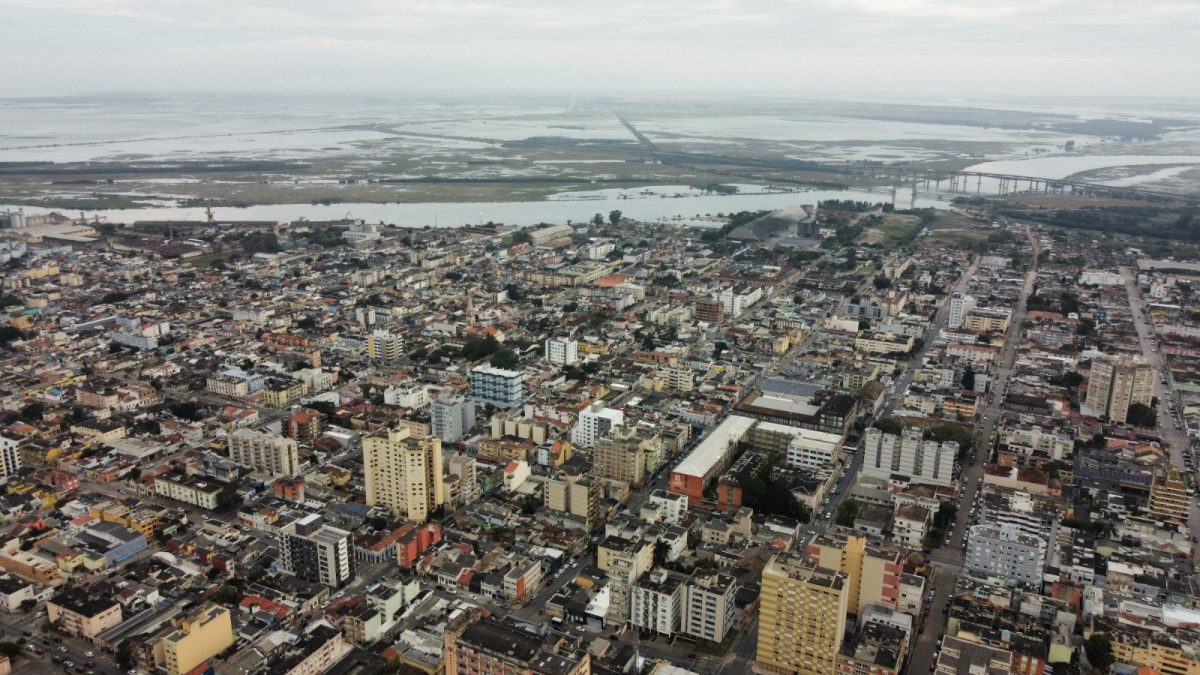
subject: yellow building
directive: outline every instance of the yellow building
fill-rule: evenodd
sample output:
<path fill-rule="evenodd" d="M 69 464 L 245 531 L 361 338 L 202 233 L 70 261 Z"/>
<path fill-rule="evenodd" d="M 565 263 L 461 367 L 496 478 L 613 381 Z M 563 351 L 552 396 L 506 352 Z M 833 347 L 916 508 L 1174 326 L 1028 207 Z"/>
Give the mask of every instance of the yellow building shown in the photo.
<path fill-rule="evenodd" d="M 1197 657 L 1194 645 L 1185 645 L 1168 634 L 1155 633 L 1131 626 L 1120 626 L 1111 632 L 1113 654 L 1117 663 L 1128 664 L 1142 668 L 1149 668 L 1158 673 L 1174 675 L 1200 675 L 1200 661 Z"/>
<path fill-rule="evenodd" d="M 808 545 L 807 558 L 814 565 L 843 572 L 846 576 L 847 600 L 847 612 L 857 615 L 860 609 L 872 604 L 880 604 L 896 609 L 898 602 L 901 577 L 903 567 L 900 552 L 870 542 L 865 537 L 832 533 L 824 533 L 816 536 Z"/>
<path fill-rule="evenodd" d="M 1151 488 L 1149 502 L 1150 512 L 1157 518 L 1170 521 L 1186 522 L 1188 518 L 1189 506 L 1190 501 L 1187 492 L 1187 485 L 1180 471 L 1173 467 L 1169 467 L 1164 471 L 1156 473 Z"/>
<path fill-rule="evenodd" d="M 165 669 L 168 675 L 181 675 L 189 672 L 233 644 L 234 638 L 231 616 L 228 608 L 209 602 L 176 619 L 174 628 L 153 645 L 154 664 Z"/>
<path fill-rule="evenodd" d="M 89 513 L 92 517 L 104 522 L 111 522 L 136 531 L 146 537 L 148 541 L 152 541 L 161 520 L 162 508 L 152 506 L 142 507 L 132 510 L 120 503 L 113 501 L 103 501 L 92 506 Z"/>
<path fill-rule="evenodd" d="M 848 600 L 847 578 L 844 572 L 817 566 L 795 554 L 779 553 L 763 569 L 760 602 L 756 665 L 759 672 L 795 673 L 802 675 L 828 675 L 837 671 L 837 658 L 845 632 Z"/>
<path fill-rule="evenodd" d="M 281 408 L 287 407 L 308 393 L 308 385 L 303 381 L 292 379 L 269 383 L 263 390 L 263 404 L 274 407 Z"/>
<path fill-rule="evenodd" d="M 443 505 L 446 500 L 442 470 L 442 455 L 441 440 L 435 437 L 412 438 L 406 429 L 393 429 L 366 436 L 363 441 L 363 448 L 366 502 L 369 506 L 384 505 L 395 515 L 419 522 L 425 522 L 434 510 Z"/>
<path fill-rule="evenodd" d="M 947 397 L 942 400 L 942 409 L 944 414 L 949 415 L 960 415 L 966 418 L 972 417 L 976 414 L 977 408 L 977 399 L 973 396 L 956 396 L 954 397 Z"/>
<path fill-rule="evenodd" d="M 980 333 L 1002 333 L 1006 332 L 1010 319 L 1010 311 L 1006 309 L 984 308 L 976 308 L 967 313 L 963 322 L 963 328 Z"/>

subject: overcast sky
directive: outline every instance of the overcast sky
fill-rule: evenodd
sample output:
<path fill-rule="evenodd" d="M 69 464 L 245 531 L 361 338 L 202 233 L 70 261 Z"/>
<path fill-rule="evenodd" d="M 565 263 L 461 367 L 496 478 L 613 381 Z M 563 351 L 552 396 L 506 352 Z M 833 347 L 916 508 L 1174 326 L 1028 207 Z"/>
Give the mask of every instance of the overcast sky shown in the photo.
<path fill-rule="evenodd" d="M 0 95 L 200 90 L 440 92 L 445 91 L 749 91 L 805 93 L 814 91 L 1200 97 L 1200 0 L 644 0 L 559 0 L 553 3 L 524 0 L 0 0 Z"/>

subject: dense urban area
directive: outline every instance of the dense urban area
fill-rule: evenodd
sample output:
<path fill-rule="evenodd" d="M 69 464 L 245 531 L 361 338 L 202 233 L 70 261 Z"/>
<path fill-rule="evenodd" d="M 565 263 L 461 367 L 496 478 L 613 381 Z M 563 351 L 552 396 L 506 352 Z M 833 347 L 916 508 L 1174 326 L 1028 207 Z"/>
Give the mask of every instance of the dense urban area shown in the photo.
<path fill-rule="evenodd" d="M 0 673 L 283 675 L 421 673 L 653 674 L 800 673 L 816 675 L 1149 673 L 1200 675 L 1200 586 L 1193 446 L 1200 433 L 1200 264 L 1191 216 L 1155 206 L 1025 213 L 986 199 L 960 199 L 949 209 L 898 210 L 887 204 L 837 200 L 773 211 L 708 214 L 705 228 L 632 221 L 617 211 L 532 227 L 409 228 L 357 220 L 276 222 L 218 220 L 112 222 L 14 210 L 0 214 Z"/>

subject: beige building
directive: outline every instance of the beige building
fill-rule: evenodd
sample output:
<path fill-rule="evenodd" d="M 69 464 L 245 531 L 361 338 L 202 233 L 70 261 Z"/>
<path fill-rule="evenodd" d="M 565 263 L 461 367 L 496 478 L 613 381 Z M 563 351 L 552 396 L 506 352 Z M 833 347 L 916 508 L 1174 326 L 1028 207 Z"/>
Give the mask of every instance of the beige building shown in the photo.
<path fill-rule="evenodd" d="M 47 602 L 47 619 L 60 633 L 77 637 L 91 642 L 104 631 L 117 625 L 122 621 L 122 606 L 109 594 L 90 592 L 86 589 L 77 586 L 63 590 Z"/>
<path fill-rule="evenodd" d="M 968 330 L 980 333 L 1003 333 L 1007 331 L 1011 315 L 1011 310 L 1001 308 L 979 307 L 970 311 L 965 315 L 962 327 Z"/>
<path fill-rule="evenodd" d="M 828 675 L 837 671 L 837 661 L 846 626 L 848 592 L 845 573 L 812 564 L 801 556 L 781 552 L 769 562 L 763 571 L 760 599 L 756 669 L 760 672 L 794 673 L 804 675 Z"/>
<path fill-rule="evenodd" d="M 462 506 L 476 500 L 479 496 L 479 491 L 477 479 L 476 460 L 472 457 L 464 454 L 451 452 L 446 461 L 447 472 L 444 478 L 446 500 L 456 507 Z"/>
<path fill-rule="evenodd" d="M 584 520 L 588 529 L 594 529 L 604 522 L 604 514 L 602 505 L 603 491 L 603 482 L 595 476 L 589 475 L 577 476 L 568 474 L 558 478 L 553 478 L 546 481 L 544 491 L 544 499 L 546 507 L 551 510 L 568 513 Z"/>
<path fill-rule="evenodd" d="M 596 439 L 592 452 L 592 473 L 597 476 L 634 484 L 642 484 L 645 471 L 645 460 L 642 445 L 643 439 L 629 430 L 623 433 L 614 430 L 613 436 Z"/>
<path fill-rule="evenodd" d="M 1126 422 L 1128 409 L 1134 402 L 1150 406 L 1153 398 L 1154 368 L 1142 358 L 1123 355 L 1116 358 L 1105 356 L 1092 361 L 1085 404 L 1098 415 L 1106 415 L 1111 422 L 1122 425 Z"/>
<path fill-rule="evenodd" d="M 857 352 L 862 353 L 886 354 L 891 353 L 905 353 L 911 350 L 914 344 L 914 338 L 910 336 L 874 331 L 860 331 L 855 340 L 854 347 Z"/>
<path fill-rule="evenodd" d="M 235 639 L 229 610 L 219 605 L 209 602 L 175 619 L 175 628 L 155 643 L 153 649 L 155 665 L 165 669 L 168 675 L 181 675 L 190 671 L 230 646 Z"/>
<path fill-rule="evenodd" d="M 441 440 L 435 437 L 413 438 L 406 429 L 392 429 L 369 435 L 363 439 L 363 447 L 366 501 L 367 505 L 384 505 L 395 515 L 419 522 L 427 521 L 432 512 L 446 502 L 442 468 L 442 455 Z"/>
<path fill-rule="evenodd" d="M 154 484 L 156 494 L 213 511 L 219 506 L 221 492 L 226 485 L 212 479 L 206 479 L 177 472 L 169 472 L 156 478 Z"/>
<path fill-rule="evenodd" d="M 230 459 L 235 462 L 267 473 L 274 477 L 299 475 L 298 443 L 293 439 L 248 429 L 238 429 L 229 436 L 228 445 Z"/>
<path fill-rule="evenodd" d="M 494 414 L 489 422 L 490 437 L 494 439 L 505 437 L 512 437 L 532 441 L 538 444 L 545 443 L 549 437 L 549 426 L 545 423 L 526 417 L 518 410 L 512 411 L 501 411 Z"/>
<path fill-rule="evenodd" d="M 206 379 L 206 387 L 208 391 L 216 394 L 233 398 L 245 398 L 249 393 L 249 383 L 243 378 L 239 378 L 226 375 L 216 375 Z"/>

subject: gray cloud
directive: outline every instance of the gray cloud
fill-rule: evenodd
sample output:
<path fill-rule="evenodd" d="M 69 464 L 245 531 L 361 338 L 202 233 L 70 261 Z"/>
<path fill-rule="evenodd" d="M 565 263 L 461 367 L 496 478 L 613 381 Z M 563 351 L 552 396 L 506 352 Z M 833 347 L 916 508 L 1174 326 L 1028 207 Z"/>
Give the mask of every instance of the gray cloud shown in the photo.
<path fill-rule="evenodd" d="M 1180 0 L 994 0 L 988 3 L 941 0 L 681 0 L 641 1 L 564 0 L 556 3 L 521 0 L 418 1 L 412 0 L 249 0 L 0 0 L 0 81 L 0 94 L 189 90 L 453 91 L 467 89 L 679 91 L 845 91 L 1200 96 L 1200 3 Z"/>

